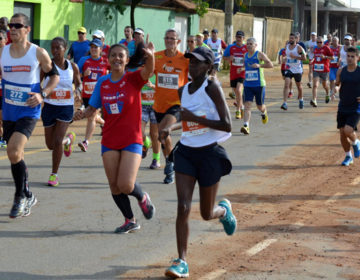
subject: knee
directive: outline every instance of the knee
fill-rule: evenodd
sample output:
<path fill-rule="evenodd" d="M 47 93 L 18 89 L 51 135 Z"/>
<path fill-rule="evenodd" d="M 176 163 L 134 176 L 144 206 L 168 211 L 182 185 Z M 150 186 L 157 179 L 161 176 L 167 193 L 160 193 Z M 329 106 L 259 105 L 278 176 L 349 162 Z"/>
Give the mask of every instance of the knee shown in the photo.
<path fill-rule="evenodd" d="M 351 127 L 346 125 L 343 130 L 345 136 L 350 136 L 354 131 L 355 130 Z"/>
<path fill-rule="evenodd" d="M 133 191 L 134 187 L 134 182 L 122 182 L 117 184 L 117 189 L 123 193 L 128 195 L 129 194 Z"/>
<path fill-rule="evenodd" d="M 187 217 L 189 216 L 191 208 L 191 204 L 189 202 L 183 201 L 179 201 L 178 204 L 178 216 Z"/>
<path fill-rule="evenodd" d="M 7 154 L 9 159 L 12 164 L 19 162 L 22 158 L 23 152 L 18 149 L 9 147 L 7 149 Z"/>

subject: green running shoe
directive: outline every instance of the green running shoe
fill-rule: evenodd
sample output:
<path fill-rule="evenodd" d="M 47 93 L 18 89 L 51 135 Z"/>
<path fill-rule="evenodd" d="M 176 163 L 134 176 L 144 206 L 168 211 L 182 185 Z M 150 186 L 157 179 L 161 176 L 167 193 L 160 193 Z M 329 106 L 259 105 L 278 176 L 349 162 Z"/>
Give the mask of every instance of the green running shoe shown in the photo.
<path fill-rule="evenodd" d="M 179 259 L 174 259 L 172 264 L 165 272 L 165 276 L 172 278 L 185 278 L 189 277 L 189 272 L 188 265 L 184 260 L 177 258 Z"/>
<path fill-rule="evenodd" d="M 230 201 L 226 199 L 221 200 L 218 205 L 226 209 L 226 213 L 224 217 L 220 218 L 220 222 L 223 224 L 224 230 L 225 231 L 227 235 L 231 235 L 235 232 L 237 224 L 237 221 L 235 217 L 232 212 L 231 205 Z"/>

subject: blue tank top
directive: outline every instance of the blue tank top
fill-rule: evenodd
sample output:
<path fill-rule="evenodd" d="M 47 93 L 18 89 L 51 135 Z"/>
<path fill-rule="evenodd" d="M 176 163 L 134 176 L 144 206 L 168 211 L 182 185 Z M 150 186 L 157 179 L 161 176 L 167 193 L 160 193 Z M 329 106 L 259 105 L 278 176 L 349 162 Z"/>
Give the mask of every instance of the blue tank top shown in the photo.
<path fill-rule="evenodd" d="M 259 59 L 258 56 L 259 51 L 256 51 L 250 58 L 246 52 L 244 60 L 245 68 L 245 77 L 244 86 L 249 87 L 262 87 L 266 85 L 263 72 L 263 68 L 252 68 L 251 65 L 254 64 L 262 64 Z"/>
<path fill-rule="evenodd" d="M 357 102 L 357 98 L 360 97 L 360 68 L 358 65 L 355 71 L 351 72 L 347 71 L 347 65 L 342 70 L 340 77 L 341 84 L 339 96 L 340 99 L 338 107 L 339 112 L 350 113 L 356 113 L 360 114 L 360 103 Z"/>

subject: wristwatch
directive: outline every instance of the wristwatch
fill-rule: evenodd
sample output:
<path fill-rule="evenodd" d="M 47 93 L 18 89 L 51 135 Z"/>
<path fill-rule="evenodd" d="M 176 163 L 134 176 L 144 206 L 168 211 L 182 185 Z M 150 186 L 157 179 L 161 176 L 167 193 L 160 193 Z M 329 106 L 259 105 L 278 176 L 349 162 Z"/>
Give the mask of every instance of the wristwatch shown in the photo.
<path fill-rule="evenodd" d="M 46 93 L 41 90 L 40 93 L 40 94 L 44 100 L 47 96 Z"/>

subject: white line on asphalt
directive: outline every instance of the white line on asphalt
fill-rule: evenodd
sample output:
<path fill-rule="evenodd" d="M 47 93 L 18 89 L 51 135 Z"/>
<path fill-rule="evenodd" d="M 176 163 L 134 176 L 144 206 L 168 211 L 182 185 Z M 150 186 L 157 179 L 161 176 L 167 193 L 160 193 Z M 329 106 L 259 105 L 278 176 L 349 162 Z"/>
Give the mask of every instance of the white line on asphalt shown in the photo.
<path fill-rule="evenodd" d="M 246 254 L 250 256 L 253 256 L 261 251 L 265 249 L 273 243 L 277 241 L 277 239 L 266 239 L 258 243 L 254 246 L 246 251 Z"/>
<path fill-rule="evenodd" d="M 293 229 L 299 229 L 304 226 L 304 222 L 303 224 L 301 221 L 297 221 L 299 222 L 296 222 L 290 225 L 290 228 Z"/>
<path fill-rule="evenodd" d="M 218 270 L 211 272 L 200 278 L 198 279 L 201 280 L 208 280 L 217 279 L 222 275 L 226 273 L 227 271 L 223 269 L 218 269 Z"/>
<path fill-rule="evenodd" d="M 325 203 L 325 204 L 329 204 L 334 202 L 341 196 L 345 194 L 343 193 L 339 193 L 341 192 L 337 193 L 328 199 Z"/>

